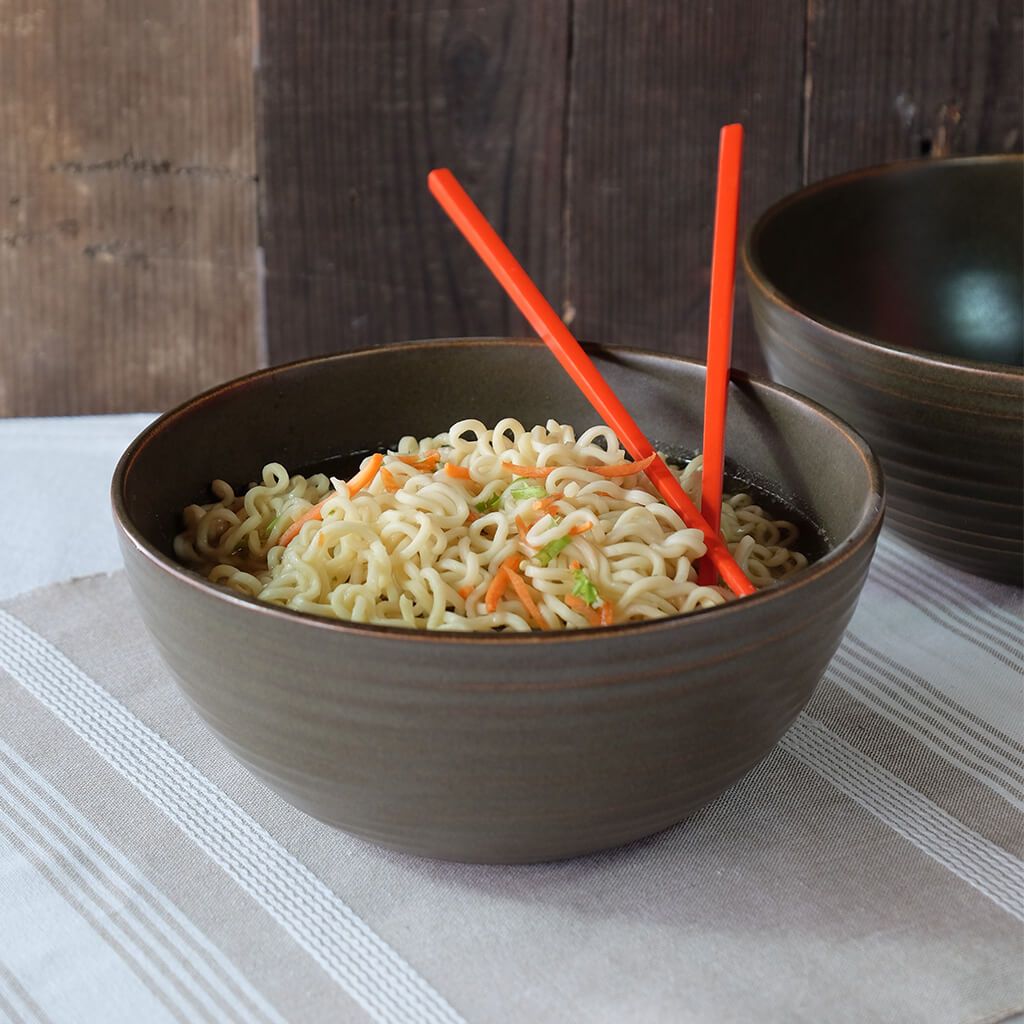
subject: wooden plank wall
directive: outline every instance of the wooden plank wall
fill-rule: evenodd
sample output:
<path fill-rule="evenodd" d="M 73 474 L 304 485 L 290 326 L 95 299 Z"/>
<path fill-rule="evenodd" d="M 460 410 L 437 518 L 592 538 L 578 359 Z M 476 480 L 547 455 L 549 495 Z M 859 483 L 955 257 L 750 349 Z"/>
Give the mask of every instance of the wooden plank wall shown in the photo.
<path fill-rule="evenodd" d="M 255 366 L 260 361 L 253 80 L 253 12 L 248 0 L 0 0 L 0 415 L 28 415 L 164 408 L 204 387 Z"/>
<path fill-rule="evenodd" d="M 545 290 L 561 295 L 568 31 L 568 0 L 505 0 L 499 3 L 386 3 L 351 6 L 327 0 L 304 0 L 299 18 L 291 0 L 266 0 L 261 7 L 262 236 L 266 256 L 268 337 L 270 362 L 403 339 L 526 331 L 483 268 L 440 215 L 426 190 L 426 175 L 433 165 L 451 164 Z"/>
<path fill-rule="evenodd" d="M 698 4 L 667 0 L 561 0 L 381 3 L 342 17 L 334 0 L 305 0 L 301 20 L 288 0 L 262 0 L 263 235 L 268 271 L 268 342 L 271 361 L 409 338 L 521 331 L 521 323 L 463 242 L 455 238 L 423 186 L 430 166 L 450 164 L 581 338 L 698 355 L 703 351 L 718 127 L 736 118 L 747 125 L 742 227 L 781 195 L 828 174 L 894 158 L 1021 150 L 1021 4 L 1012 0 L 726 0 Z M 759 371 L 762 365 L 742 291 L 736 312 L 736 364 Z"/>
<path fill-rule="evenodd" d="M 741 231 L 757 211 L 798 186 L 804 32 L 803 2 L 660 3 L 645 5 L 647 16 L 636 18 L 633 5 L 577 0 L 574 11 L 568 166 L 570 205 L 566 221 L 568 260 L 564 285 L 566 306 L 575 314 L 574 329 L 588 340 L 633 345 L 698 356 L 705 346 L 718 136 L 722 124 L 739 120 L 745 125 Z M 747 317 L 744 291 L 739 288 L 734 347 L 735 364 L 760 370 L 760 358 Z"/>
<path fill-rule="evenodd" d="M 1021 150 L 1023 17 L 1020 0 L 606 0 L 385 0 L 366 5 L 324 0 L 0 0 L 0 415 L 164 408 L 195 390 L 259 364 L 414 337 L 522 333 L 526 328 L 427 195 L 423 179 L 431 166 L 450 164 L 581 338 L 696 354 L 703 348 L 715 154 L 719 124 L 738 118 L 747 125 L 743 221 L 805 181 L 891 158 Z M 735 326 L 737 363 L 761 367 L 743 299 Z"/>
<path fill-rule="evenodd" d="M 1022 68 L 1024 61 L 1024 5 L 1018 0 L 871 0 L 867 2 L 810 0 L 808 23 L 806 142 L 803 157 L 804 180 L 810 182 L 851 169 L 894 159 L 1021 151 L 1024 128 Z"/>

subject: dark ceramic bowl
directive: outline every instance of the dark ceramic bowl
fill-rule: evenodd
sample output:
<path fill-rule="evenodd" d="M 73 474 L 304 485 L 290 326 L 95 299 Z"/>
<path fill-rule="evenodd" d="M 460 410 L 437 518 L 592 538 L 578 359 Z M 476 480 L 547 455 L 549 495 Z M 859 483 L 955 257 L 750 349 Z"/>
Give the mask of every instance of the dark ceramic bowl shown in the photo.
<path fill-rule="evenodd" d="M 257 373 L 207 392 L 156 421 L 126 450 L 113 479 L 113 504 L 127 571 L 145 622 L 185 694 L 211 729 L 244 765 L 295 806 L 361 837 L 408 852 L 465 861 L 520 862 L 566 857 L 626 842 L 678 823 L 763 759 L 804 705 L 838 645 L 867 573 L 882 515 L 880 473 L 866 444 L 832 415 L 785 389 L 739 376 L 731 398 L 727 452 L 746 469 L 776 483 L 782 497 L 814 516 L 827 535 L 828 554 L 794 581 L 721 608 L 657 622 L 547 635 L 500 636 L 429 633 L 326 621 L 239 597 L 176 564 L 170 553 L 182 506 L 204 495 L 215 476 L 244 486 L 271 459 L 298 470 L 346 452 L 384 448 L 409 432 L 422 437 L 468 415 L 491 422 L 510 414 L 531 425 L 553 416 L 583 429 L 598 419 L 543 346 L 534 341 L 425 342 L 317 359 Z M 655 441 L 691 449 L 699 443 L 704 368 L 691 362 L 635 351 L 594 349 L 597 364 Z"/>
<path fill-rule="evenodd" d="M 886 475 L 889 524 L 922 550 L 955 566 L 992 578 L 1020 583 L 1024 566 L 1024 370 L 1024 159 L 1020 155 L 892 164 L 831 179 L 795 193 L 767 211 L 751 230 L 743 255 L 756 328 L 773 378 L 827 406 L 861 432 L 881 459 Z"/>

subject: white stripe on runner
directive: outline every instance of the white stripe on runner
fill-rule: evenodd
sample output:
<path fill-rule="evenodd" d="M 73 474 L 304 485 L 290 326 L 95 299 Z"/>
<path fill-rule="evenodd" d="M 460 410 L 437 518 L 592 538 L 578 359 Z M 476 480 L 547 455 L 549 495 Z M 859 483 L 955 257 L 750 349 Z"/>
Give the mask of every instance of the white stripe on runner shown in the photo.
<path fill-rule="evenodd" d="M 80 913 L 84 913 L 98 932 L 107 932 L 129 961 L 150 980 L 153 986 L 162 990 L 168 1001 L 185 1021 L 199 1014 L 214 1017 L 220 1008 L 175 958 L 169 957 L 151 931 L 132 912 L 132 908 L 76 857 L 76 851 L 65 844 L 28 808 L 17 793 L 4 789 L 0 794 L 0 824 L 8 829 L 8 836 L 44 866 L 53 885 L 62 887 L 61 893 Z"/>
<path fill-rule="evenodd" d="M 230 1004 L 218 1003 L 175 954 L 160 941 L 161 937 L 133 912 L 137 909 L 93 871 L 90 863 L 79 858 L 80 850 L 65 843 L 25 802 L 16 791 L 5 789 L 0 795 L 0 820 L 14 837 L 44 865 L 52 880 L 63 888 L 62 894 L 79 912 L 84 911 L 97 931 L 106 930 L 134 964 L 151 979 L 153 985 L 165 991 L 168 998 L 184 1020 L 191 1020 L 198 1014 L 210 1019 L 222 1018 L 226 1021 L 252 1020 L 235 1014 L 229 1015 Z"/>
<path fill-rule="evenodd" d="M 880 679 L 875 668 L 845 649 L 837 653 L 826 672 L 825 679 L 934 750 L 945 760 L 966 772 L 993 792 L 997 792 L 1024 812 L 1024 778 L 1019 770 L 1011 766 L 973 740 L 959 723 L 939 719 L 910 694 L 887 684 Z"/>
<path fill-rule="evenodd" d="M 852 653 L 854 648 L 861 658 L 901 686 L 904 692 L 912 692 L 922 701 L 958 723 L 983 745 L 997 753 L 1017 769 L 1024 769 L 1024 744 L 994 726 L 990 721 L 970 710 L 919 674 L 865 641 L 849 629 L 844 637 L 840 650 Z"/>
<path fill-rule="evenodd" d="M 982 641 L 1000 651 L 1018 667 L 1024 668 L 1024 663 L 1021 659 L 1022 646 L 1019 638 L 986 615 L 981 614 L 976 604 L 956 598 L 952 593 L 921 577 L 913 567 L 887 555 L 878 555 L 873 564 L 893 580 L 902 582 L 905 599 L 913 601 L 908 595 L 912 595 L 935 614 L 974 633 L 974 641 L 980 645 Z"/>
<path fill-rule="evenodd" d="M 11 1017 L 12 1021 L 28 1024 L 49 1024 L 49 1020 L 38 1005 L 2 961 L 0 961 L 0 1010 L 5 1010 Z"/>
<path fill-rule="evenodd" d="M 0 764 L 9 770 L 0 774 L 0 784 L 53 847 L 68 852 L 80 871 L 88 871 L 92 884 L 107 890 L 107 902 L 116 905 L 119 916 L 130 919 L 151 945 L 165 947 L 169 956 L 177 958 L 196 976 L 219 996 L 223 1004 L 246 1020 L 269 1020 L 277 1024 L 284 1024 L 284 1020 L 228 958 L 163 893 L 158 890 L 34 769 L 0 739 Z M 39 790 L 62 811 L 63 819 L 55 814 L 52 806 L 43 800 Z M 96 847 L 117 865 L 117 871 L 97 852 Z M 193 985 L 187 974 L 182 983 Z"/>
<path fill-rule="evenodd" d="M 99 936 L 88 921 L 59 893 L 26 854 L 0 830 L 0 959 L 47 1018 L 59 1024 L 101 1021 L 106 1024 L 174 1024 L 177 1019 L 152 989 L 145 984 L 117 950 Z M 89 970 L 83 972 L 65 969 L 82 961 L 81 951 L 88 951 Z M 40 973 L 37 967 L 42 960 L 50 968 Z"/>
<path fill-rule="evenodd" d="M 980 595 L 967 593 L 950 585 L 950 581 L 919 564 L 890 553 L 881 555 L 882 562 L 891 571 L 912 580 L 928 595 L 934 594 L 933 603 L 941 607 L 953 608 L 968 618 L 973 620 L 991 636 L 1007 641 L 1011 646 L 1011 650 L 1020 650 L 1023 632 L 1019 619 L 1016 623 L 1006 623 L 997 613 L 1001 610 Z"/>
<path fill-rule="evenodd" d="M 965 577 L 962 571 L 944 566 L 923 555 L 883 530 L 878 543 L 878 550 L 885 552 L 899 562 L 901 567 L 912 566 L 923 575 L 929 576 L 931 584 L 944 591 L 951 591 L 967 601 L 975 603 L 986 617 L 998 620 L 1018 633 L 1022 630 L 1022 596 L 1020 590 L 1003 584 L 986 583 L 987 585 L 1004 587 L 1007 594 L 1012 594 L 1018 605 L 1018 613 L 1010 612 L 996 604 L 978 588 L 980 580 L 972 577 Z"/>
<path fill-rule="evenodd" d="M 0 666 L 150 800 L 282 926 L 303 949 L 375 1020 L 388 1024 L 455 1024 L 462 1021 L 456 1011 L 343 901 L 191 763 L 48 642 L 11 614 L 0 610 Z"/>
<path fill-rule="evenodd" d="M 130 931 L 125 922 L 104 903 L 101 896 L 86 886 L 66 861 L 32 835 L 24 822 L 18 821 L 0 793 L 0 837 L 25 859 L 72 912 L 80 916 L 91 928 L 93 940 L 105 939 L 105 943 L 166 1009 L 169 1016 L 182 1022 L 188 1022 L 195 1016 L 196 1006 L 187 999 L 188 993 L 183 993 L 176 983 Z M 74 903 L 67 897 L 73 895 Z"/>
<path fill-rule="evenodd" d="M 781 747 L 820 775 L 923 852 L 976 889 L 1014 917 L 1024 921 L 1024 862 L 970 829 L 888 771 L 878 765 L 819 722 L 802 713 L 780 742 Z"/>
<path fill-rule="evenodd" d="M 954 616 L 947 617 L 930 599 L 923 598 L 908 588 L 902 576 L 897 572 L 890 572 L 880 562 L 871 566 L 871 582 L 887 590 L 947 631 L 956 635 L 992 657 L 1011 670 L 1018 672 L 1024 671 L 1024 663 L 1017 657 L 1006 653 L 1002 644 L 990 643 L 977 635 L 976 627 L 969 622 L 960 625 Z"/>
<path fill-rule="evenodd" d="M 987 767 L 979 763 L 954 742 L 943 738 L 934 727 L 899 708 L 902 703 L 885 699 L 864 676 L 846 671 L 839 667 L 838 655 L 826 673 L 825 680 L 864 705 L 906 734 L 915 738 L 949 765 L 967 774 L 994 795 L 1004 799 L 1019 811 L 1024 811 L 1024 791 L 1005 782 Z"/>

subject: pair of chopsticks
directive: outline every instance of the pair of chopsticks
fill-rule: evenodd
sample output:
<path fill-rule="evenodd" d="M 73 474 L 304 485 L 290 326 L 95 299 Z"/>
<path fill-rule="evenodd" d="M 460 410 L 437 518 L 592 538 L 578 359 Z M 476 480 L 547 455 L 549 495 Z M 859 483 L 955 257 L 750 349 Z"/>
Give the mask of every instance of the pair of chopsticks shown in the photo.
<path fill-rule="evenodd" d="M 699 583 L 715 584 L 717 574 L 738 597 L 752 594 L 755 589 L 729 552 L 719 533 L 724 459 L 724 434 L 731 345 L 737 215 L 743 127 L 732 123 L 721 131 L 709 319 L 703 450 L 702 513 L 687 496 L 678 481 L 563 322 L 449 170 L 437 168 L 428 175 L 428 185 L 435 198 L 604 421 L 613 428 L 634 460 L 640 461 L 655 456 L 645 472 L 665 500 L 689 527 L 701 530 L 708 551 L 698 567 Z"/>

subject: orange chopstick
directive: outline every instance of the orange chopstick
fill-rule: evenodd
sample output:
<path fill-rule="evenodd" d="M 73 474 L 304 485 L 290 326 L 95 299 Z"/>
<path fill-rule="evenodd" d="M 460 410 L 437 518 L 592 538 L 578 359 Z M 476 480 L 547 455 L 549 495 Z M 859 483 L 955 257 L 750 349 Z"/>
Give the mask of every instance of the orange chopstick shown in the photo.
<path fill-rule="evenodd" d="M 653 447 L 568 329 L 448 169 L 434 169 L 427 178 L 432 194 L 598 413 L 616 432 L 634 459 L 641 461 L 655 454 Z M 678 480 L 661 458 L 657 456 L 645 471 L 665 500 L 689 526 L 702 531 L 709 556 L 725 582 L 738 595 L 752 594 L 755 590 L 720 538 L 685 494 Z"/>
<path fill-rule="evenodd" d="M 724 442 L 731 357 L 736 249 L 743 134 L 742 124 L 728 124 L 721 129 L 720 139 L 709 308 L 704 415 L 702 487 L 701 512 L 717 535 L 720 527 L 724 464 Z M 702 558 L 698 566 L 698 583 L 712 586 L 716 581 L 716 569 L 710 559 Z"/>

